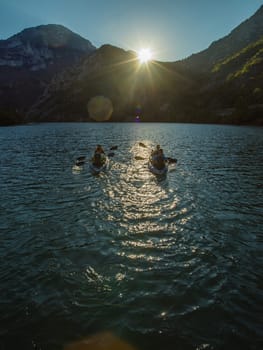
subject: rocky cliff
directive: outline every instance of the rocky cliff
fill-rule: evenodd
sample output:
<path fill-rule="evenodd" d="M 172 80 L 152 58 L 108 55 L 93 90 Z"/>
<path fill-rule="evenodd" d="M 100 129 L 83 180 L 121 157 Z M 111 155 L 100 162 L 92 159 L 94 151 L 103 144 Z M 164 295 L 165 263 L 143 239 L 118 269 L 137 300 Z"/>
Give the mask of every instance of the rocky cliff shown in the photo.
<path fill-rule="evenodd" d="M 0 42 L 0 94 L 1 98 L 0 109 L 0 122 L 8 124 L 14 118 L 17 122 L 20 117 L 24 115 L 29 108 L 43 92 L 45 88 L 53 77 L 60 74 L 64 69 L 68 69 L 77 63 L 84 57 L 97 49 L 87 40 L 74 33 L 68 29 L 60 25 L 43 25 L 33 28 L 29 28 L 24 30 L 20 33 Z"/>
<path fill-rule="evenodd" d="M 68 29 L 60 25 L 54 25 L 44 25 L 32 28 L 25 29 L 20 33 L 9 38 L 9 39 L 0 41 L 0 66 L 4 67 L 25 68 L 31 71 L 37 71 L 49 68 L 49 67 L 54 65 L 59 66 L 64 66 L 78 61 L 81 56 L 95 50 L 95 47 L 87 40 L 72 32 Z"/>

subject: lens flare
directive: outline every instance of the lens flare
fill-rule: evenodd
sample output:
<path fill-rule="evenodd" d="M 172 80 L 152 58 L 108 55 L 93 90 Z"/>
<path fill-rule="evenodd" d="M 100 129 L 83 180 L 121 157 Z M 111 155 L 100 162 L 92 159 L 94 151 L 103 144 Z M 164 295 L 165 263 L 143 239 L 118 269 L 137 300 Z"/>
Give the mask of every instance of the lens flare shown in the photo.
<path fill-rule="evenodd" d="M 110 119 L 113 111 L 113 106 L 111 101 L 109 98 L 102 96 L 95 96 L 89 101 L 87 107 L 89 114 L 90 118 L 91 118 L 96 121 L 105 121 Z"/>
<path fill-rule="evenodd" d="M 91 336 L 75 342 L 67 345 L 64 348 L 64 350 L 114 350 L 136 350 L 133 346 L 119 338 L 113 334 L 107 331 L 106 331 Z"/>

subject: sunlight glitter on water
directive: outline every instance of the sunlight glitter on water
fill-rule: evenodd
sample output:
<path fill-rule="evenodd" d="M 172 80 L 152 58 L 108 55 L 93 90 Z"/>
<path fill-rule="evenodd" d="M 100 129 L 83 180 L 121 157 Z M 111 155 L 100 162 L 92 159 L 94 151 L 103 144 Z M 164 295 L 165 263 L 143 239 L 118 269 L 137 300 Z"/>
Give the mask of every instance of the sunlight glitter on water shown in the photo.
<path fill-rule="evenodd" d="M 7 348 L 11 337 L 18 340 L 26 350 L 34 347 L 51 350 L 59 348 L 69 339 L 108 327 L 134 339 L 139 348 L 167 349 L 196 349 L 207 343 L 213 349 L 232 348 L 235 343 L 242 347 L 256 349 L 262 337 L 259 318 L 261 272 L 262 240 L 262 168 L 263 141 L 261 128 L 223 126 L 159 124 L 85 124 L 81 123 L 7 128 L 2 130 L 0 159 L 4 169 L 0 174 L 1 200 L 0 220 L 1 256 L 0 280 L 1 284 L 1 334 L 4 338 L 3 348 Z M 72 173 L 72 165 L 78 156 L 90 154 L 99 140 L 103 140 L 108 148 L 118 140 L 119 149 L 111 160 L 109 170 L 101 176 L 91 176 L 87 163 L 80 172 Z M 179 163 L 173 172 L 171 167 L 165 179 L 159 180 L 147 170 L 147 162 L 151 148 L 160 141 L 168 156 L 179 158 Z M 141 141 L 148 146 L 144 149 L 137 144 Z"/>
<path fill-rule="evenodd" d="M 132 260 L 146 261 L 149 262 L 157 262 L 161 260 L 161 258 L 159 257 L 155 257 L 150 255 L 142 254 L 129 254 L 125 252 L 119 252 L 118 255 L 122 257 L 125 257 Z"/>

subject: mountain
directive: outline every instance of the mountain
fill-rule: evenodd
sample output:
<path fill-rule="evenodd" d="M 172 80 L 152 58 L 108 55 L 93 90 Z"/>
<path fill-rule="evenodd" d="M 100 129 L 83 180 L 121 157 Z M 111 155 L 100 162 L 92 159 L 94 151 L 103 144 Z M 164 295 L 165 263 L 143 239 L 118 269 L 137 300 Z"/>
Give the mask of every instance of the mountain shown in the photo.
<path fill-rule="evenodd" d="M 70 71 L 64 71 L 64 73 L 54 78 L 51 83 L 37 102 L 31 109 L 28 115 L 28 121 L 36 120 L 41 121 L 58 121 L 91 120 L 88 113 L 87 106 L 89 100 L 95 96 L 104 96 L 110 99 L 113 105 L 112 121 L 129 121 L 133 120 L 138 112 L 144 121 L 159 120 L 160 118 L 164 121 L 171 120 L 171 116 L 174 110 L 177 94 L 187 90 L 190 91 L 194 86 L 194 82 L 183 75 L 168 64 L 160 62 L 153 62 L 150 66 L 140 65 L 134 52 L 128 51 L 109 45 L 104 45 L 84 59 L 75 68 Z"/>
<path fill-rule="evenodd" d="M 74 33 L 68 29 L 60 25 L 49 24 L 26 29 L 6 40 L 0 40 L 0 94 L 1 98 L 0 113 L 0 118 L 4 119 L 8 124 L 8 117 L 18 119 L 20 114 L 24 114 L 30 106 L 34 103 L 36 99 L 43 91 L 52 78 L 64 70 L 71 67 L 96 49 L 89 41 Z"/>
<path fill-rule="evenodd" d="M 147 65 L 140 65 L 134 52 L 128 51 L 109 45 L 96 49 L 87 41 L 60 26 L 43 26 L 27 30 L 19 34 L 19 39 L 15 36 L 1 43 L 0 48 L 9 45 L 10 55 L 4 49 L 0 51 L 0 62 L 7 61 L 0 69 L 0 87 L 2 124 L 9 122 L 80 121 L 90 121 L 91 117 L 87 108 L 89 101 L 96 96 L 103 96 L 110 100 L 113 106 L 111 121 L 132 121 L 138 114 L 143 121 L 248 124 L 263 124 L 263 6 L 251 17 L 242 23 L 227 36 L 211 44 L 207 49 L 184 60 L 169 63 L 154 61 Z M 35 37 L 35 30 L 46 33 Z M 22 33 L 29 39 L 21 40 Z M 10 107 L 10 111 L 3 109 L 6 105 Z M 60 37 L 67 37 L 66 44 Z M 60 31 L 65 34 L 59 36 Z M 17 41 L 22 44 L 16 46 Z M 34 51 L 33 56 L 28 53 Z"/>
<path fill-rule="evenodd" d="M 67 72 L 55 78 L 38 101 L 31 109 L 27 120 L 51 121 L 76 120 L 90 120 L 87 108 L 87 103 L 93 96 L 102 95 L 111 99 L 113 106 L 112 121 L 132 121 L 139 109 L 142 121 L 206 122 L 227 123 L 251 123 L 262 124 L 263 101 L 262 82 L 262 71 L 263 5 L 253 16 L 233 30 L 229 35 L 211 44 L 209 48 L 184 60 L 172 63 L 152 62 L 148 67 L 139 65 L 134 54 L 109 45 L 103 46 L 81 62 L 71 72 Z"/>
<path fill-rule="evenodd" d="M 20 33 L 9 38 L 9 39 L 0 41 L 0 66 L 5 67 L 26 68 L 30 71 L 38 71 L 44 69 L 46 69 L 52 65 L 58 66 L 70 64 L 79 60 L 80 55 L 84 53 L 88 53 L 95 50 L 95 47 L 87 40 L 72 32 L 68 29 L 60 25 L 54 25 L 43 25 L 33 28 L 29 28 L 24 30 Z"/>
<path fill-rule="evenodd" d="M 182 61 L 175 63 L 175 66 L 180 65 L 184 67 L 185 71 L 192 74 L 199 85 L 199 88 L 195 95 L 195 99 L 199 101 L 198 111 L 203 115 L 206 114 L 212 122 L 243 124 L 246 123 L 263 124 L 263 31 L 263 5 L 255 14 L 237 27 L 227 36 L 213 43 L 205 50 Z"/>
<path fill-rule="evenodd" d="M 210 71 L 214 65 L 230 56 L 231 56 L 238 52 L 252 43 L 260 39 L 263 35 L 263 4 L 256 13 L 248 19 L 235 28 L 230 34 L 223 38 L 212 43 L 207 49 L 200 52 L 192 55 L 183 61 L 184 65 L 189 69 L 193 71 L 204 72 Z"/>
<path fill-rule="evenodd" d="M 199 89 L 195 97 L 200 101 L 200 108 L 215 121 L 223 123 L 246 124 L 258 124 L 263 125 L 263 56 L 263 35 L 259 40 L 255 41 L 238 51 L 213 65 L 210 72 L 205 75 L 199 77 Z"/>

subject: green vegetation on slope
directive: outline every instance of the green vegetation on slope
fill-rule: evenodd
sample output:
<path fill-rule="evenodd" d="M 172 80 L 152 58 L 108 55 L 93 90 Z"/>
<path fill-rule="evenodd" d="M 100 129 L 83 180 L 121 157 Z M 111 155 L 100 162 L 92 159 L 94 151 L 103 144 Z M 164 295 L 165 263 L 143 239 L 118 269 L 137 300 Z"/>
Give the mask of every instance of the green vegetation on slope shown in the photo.
<path fill-rule="evenodd" d="M 244 48 L 238 52 L 222 61 L 221 61 L 214 65 L 212 72 L 218 75 L 224 75 L 227 81 L 229 81 L 233 79 L 238 78 L 247 73 L 257 65 L 263 62 L 263 35 L 260 39 Z"/>

